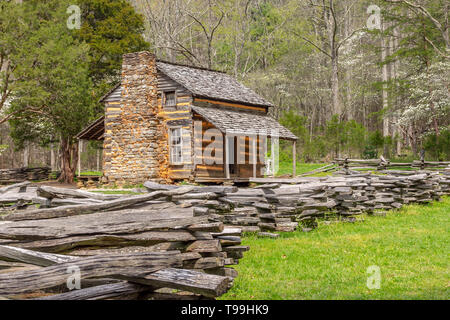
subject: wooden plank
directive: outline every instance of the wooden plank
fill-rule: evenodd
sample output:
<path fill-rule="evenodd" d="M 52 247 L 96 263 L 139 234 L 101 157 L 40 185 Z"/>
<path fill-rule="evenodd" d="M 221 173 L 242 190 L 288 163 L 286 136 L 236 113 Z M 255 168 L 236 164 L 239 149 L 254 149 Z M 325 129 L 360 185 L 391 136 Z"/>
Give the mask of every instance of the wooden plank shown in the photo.
<path fill-rule="evenodd" d="M 123 195 L 111 195 L 99 193 L 90 192 L 76 189 L 62 188 L 47 186 L 39 186 L 36 191 L 38 196 L 50 199 L 57 198 L 66 198 L 70 197 L 75 198 L 86 198 L 100 200 L 105 201 L 110 200 L 114 200 L 123 197 Z"/>
<path fill-rule="evenodd" d="M 215 222 L 211 223 L 195 224 L 194 224 L 187 227 L 187 230 L 193 231 L 212 232 L 217 232 L 219 233 L 223 231 L 224 230 L 224 226 L 222 222 Z"/>
<path fill-rule="evenodd" d="M 121 282 L 112 284 L 108 284 L 72 291 L 60 294 L 53 295 L 32 299 L 30 300 L 94 300 L 117 299 L 124 300 L 125 298 L 134 300 L 139 298 L 140 294 L 153 291 L 153 288 L 149 286 L 126 282 L 125 280 Z"/>
<path fill-rule="evenodd" d="M 49 219 L 61 217 L 66 217 L 75 215 L 88 214 L 103 210 L 111 210 L 123 208 L 136 204 L 156 199 L 164 195 L 164 191 L 157 191 L 150 194 L 141 196 L 129 197 L 121 199 L 109 201 L 104 203 L 84 205 L 74 205 L 33 210 L 21 213 L 13 213 L 6 216 L 0 217 L 1 220 L 8 220 L 13 221 L 28 220 Z"/>
<path fill-rule="evenodd" d="M 218 276 L 211 277 L 211 275 L 195 271 L 182 269 L 166 268 L 145 276 L 143 277 L 138 277 L 128 276 L 126 280 L 133 282 L 158 287 L 166 287 L 174 289 L 184 290 L 208 297 L 217 297 L 227 292 L 230 284 L 230 280 L 228 277 Z"/>
<path fill-rule="evenodd" d="M 56 263 L 63 263 L 71 261 L 75 259 L 71 257 L 63 255 L 51 254 L 33 251 L 25 249 L 8 246 L 0 245 L 0 260 L 6 259 L 14 261 L 18 261 L 26 263 L 41 266 L 48 266 L 52 265 Z"/>
<path fill-rule="evenodd" d="M 219 240 L 213 239 L 215 240 L 199 240 L 192 243 L 186 248 L 186 252 L 196 252 L 203 253 L 218 252 L 222 251 L 222 248 L 220 244 Z"/>
<path fill-rule="evenodd" d="M 225 177 L 226 179 L 230 179 L 230 166 L 229 168 L 230 161 L 229 156 L 230 158 L 230 153 L 229 138 L 228 134 L 225 134 Z"/>
<path fill-rule="evenodd" d="M 197 269 L 202 270 L 215 268 L 219 267 L 223 267 L 225 264 L 225 259 L 220 257 L 205 257 L 195 260 L 185 261 L 183 264 L 183 268 L 188 269 Z"/>
<path fill-rule="evenodd" d="M 166 287 L 176 289 L 184 290 L 210 297 L 216 297 L 221 295 L 226 292 L 231 281 L 226 277 L 214 276 L 199 272 L 169 268 L 152 273 L 149 275 L 133 275 L 138 273 L 140 269 L 134 270 L 131 274 L 125 275 L 121 274 L 120 278 L 137 283 L 143 284 L 152 287 Z M 75 257 L 71 256 L 63 256 L 52 254 L 41 254 L 33 251 L 13 248 L 9 252 L 9 256 L 15 256 L 20 261 L 45 266 L 60 263 L 65 266 L 72 265 L 79 260 Z M 94 294 L 98 297 L 99 290 L 94 290 L 85 294 Z M 165 256 L 165 253 L 152 253 L 156 258 L 159 256 Z M 171 256 L 176 253 L 168 253 Z M 67 278 L 67 272 L 63 275 Z M 43 299 L 52 299 L 50 297 Z M 84 279 L 84 272 L 82 274 Z"/>
<path fill-rule="evenodd" d="M 170 213 L 172 209 L 169 208 L 168 211 L 161 214 L 155 210 L 141 210 L 128 214 L 120 211 L 111 213 L 109 212 L 102 212 L 89 215 L 68 217 L 63 219 L 20 221 L 12 223 L 0 224 L 0 238 L 7 239 L 31 241 L 40 240 L 72 237 L 76 236 L 134 234 L 152 231 L 176 229 L 184 229 L 193 224 L 205 223 L 208 217 L 171 218 Z M 177 210 L 188 211 L 192 215 L 192 208 L 182 208 Z"/>
<path fill-rule="evenodd" d="M 32 183 L 28 181 L 23 181 L 25 182 L 22 182 L 10 185 L 0 188 L 0 194 L 3 194 L 11 190 L 18 188 L 20 188 L 28 186 Z"/>
<path fill-rule="evenodd" d="M 297 161 L 296 156 L 296 141 L 293 141 L 293 172 L 292 177 L 296 177 L 296 159 Z"/>
<path fill-rule="evenodd" d="M 221 106 L 236 107 L 234 108 L 248 109 L 267 112 L 266 111 L 266 108 L 250 106 L 235 103 L 231 103 L 220 101 L 211 100 L 207 99 L 195 98 L 194 100 L 194 104 L 196 101 L 209 103 L 214 104 L 218 104 Z"/>
<path fill-rule="evenodd" d="M 16 244 L 17 247 L 54 253 L 69 251 L 79 247 L 103 247 L 118 246 L 122 247 L 131 246 L 151 246 L 159 243 L 174 242 L 186 242 L 198 240 L 192 233 L 182 230 L 172 230 L 170 231 L 155 231 L 132 234 L 108 235 L 91 235 L 49 239 L 47 240 L 39 240 Z"/>
<path fill-rule="evenodd" d="M 80 275 L 84 279 L 112 276 L 120 278 L 123 275 L 131 274 L 150 273 L 172 266 L 182 266 L 181 259 L 172 254 L 162 253 L 148 253 L 146 254 L 133 254 L 123 255 L 97 256 L 77 259 L 67 262 L 42 268 L 37 270 L 33 270 L 0 274 L 0 295 L 12 295 L 36 291 L 61 285 L 66 283 L 70 274 L 68 270 L 75 267 L 80 271 Z"/>
<path fill-rule="evenodd" d="M 85 215 L 100 211 L 113 210 L 120 209 L 166 196 L 176 195 L 180 195 L 191 191 L 193 187 L 182 187 L 168 191 L 156 191 L 149 194 L 129 197 L 125 197 L 96 204 L 63 206 L 61 207 L 32 210 L 26 212 L 14 213 L 0 217 L 0 220 L 18 221 L 23 220 L 29 220 L 50 219 L 62 217 L 67 217 L 77 215 Z"/>
<path fill-rule="evenodd" d="M 256 178 L 257 176 L 257 147 L 256 149 L 257 143 L 257 139 L 256 137 L 252 137 L 252 155 L 253 173 L 253 178 Z"/>

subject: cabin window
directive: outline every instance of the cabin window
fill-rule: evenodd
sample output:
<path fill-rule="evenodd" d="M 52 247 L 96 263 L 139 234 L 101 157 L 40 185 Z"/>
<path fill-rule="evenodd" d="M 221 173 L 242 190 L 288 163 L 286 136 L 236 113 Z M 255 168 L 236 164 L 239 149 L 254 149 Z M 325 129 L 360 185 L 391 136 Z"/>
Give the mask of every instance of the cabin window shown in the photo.
<path fill-rule="evenodd" d="M 171 164 L 180 164 L 183 162 L 182 155 L 182 129 L 180 128 L 171 128 L 170 131 L 170 158 Z"/>
<path fill-rule="evenodd" d="M 165 92 L 164 97 L 165 97 L 164 104 L 165 107 L 176 107 L 176 92 L 174 91 L 168 91 L 170 92 Z"/>

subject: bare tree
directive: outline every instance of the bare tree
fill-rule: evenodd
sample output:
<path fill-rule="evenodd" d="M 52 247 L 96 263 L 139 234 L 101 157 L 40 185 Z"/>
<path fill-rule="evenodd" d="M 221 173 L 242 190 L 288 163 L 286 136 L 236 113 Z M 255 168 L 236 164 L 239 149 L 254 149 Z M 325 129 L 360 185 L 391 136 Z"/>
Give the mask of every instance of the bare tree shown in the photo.
<path fill-rule="evenodd" d="M 357 28 L 352 31 L 348 31 L 346 36 L 340 36 L 345 21 L 348 17 L 351 8 L 357 1 L 351 3 L 344 9 L 336 7 L 334 0 L 324 0 L 320 1 L 310 0 L 309 5 L 313 9 L 314 15 L 311 21 L 315 29 L 324 29 L 322 34 L 322 43 L 318 43 L 316 40 L 300 35 L 301 38 L 329 58 L 331 63 L 331 75 L 330 79 L 332 98 L 332 112 L 340 116 L 344 116 L 339 91 L 340 87 L 339 82 L 339 61 L 340 51 L 343 44 L 356 34 L 362 28 Z"/>
<path fill-rule="evenodd" d="M 146 40 L 153 44 L 157 55 L 164 56 L 171 62 L 175 62 L 178 54 L 182 55 L 188 61 L 193 64 L 199 64 L 200 61 L 195 53 L 189 47 L 189 30 L 196 23 L 188 18 L 186 13 L 191 4 L 192 0 L 165 0 L 161 3 L 150 0 L 129 0 L 135 7 L 145 18 L 146 27 L 145 36 Z"/>
<path fill-rule="evenodd" d="M 201 28 L 205 37 L 207 45 L 207 59 L 206 63 L 208 68 L 212 68 L 212 44 L 214 37 L 214 35 L 221 23 L 225 15 L 219 4 L 216 0 L 208 0 L 208 5 L 204 11 L 195 13 L 188 11 L 187 15 L 193 19 Z M 202 19 L 205 17 L 206 15 L 206 19 Z"/>
<path fill-rule="evenodd" d="M 442 39 L 445 44 L 445 52 L 442 52 L 438 47 L 432 40 L 427 37 L 425 39 L 433 48 L 438 54 L 450 60 L 450 48 L 449 27 L 449 22 L 448 13 L 450 5 L 448 1 L 444 0 L 442 4 L 442 8 L 444 19 L 442 23 L 434 16 L 430 12 L 426 7 L 426 6 L 419 3 L 421 1 L 401 0 L 384 0 L 385 2 L 397 4 L 401 4 L 405 5 L 418 14 L 422 15 L 430 20 L 441 34 Z"/>

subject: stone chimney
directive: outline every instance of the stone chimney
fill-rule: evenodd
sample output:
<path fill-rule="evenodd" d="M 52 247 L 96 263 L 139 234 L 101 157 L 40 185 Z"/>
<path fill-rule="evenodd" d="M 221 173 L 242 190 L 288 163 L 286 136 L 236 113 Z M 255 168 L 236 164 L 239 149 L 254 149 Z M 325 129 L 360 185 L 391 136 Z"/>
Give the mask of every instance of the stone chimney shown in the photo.
<path fill-rule="evenodd" d="M 140 52 L 123 55 L 122 76 L 122 91 L 120 104 L 115 105 L 107 104 L 105 111 L 104 164 L 104 174 L 110 183 L 140 183 L 150 179 L 157 179 L 159 174 L 158 153 L 158 143 L 162 136 L 159 130 L 161 126 L 156 116 L 158 111 L 157 98 L 157 73 L 155 56 L 149 51 Z"/>

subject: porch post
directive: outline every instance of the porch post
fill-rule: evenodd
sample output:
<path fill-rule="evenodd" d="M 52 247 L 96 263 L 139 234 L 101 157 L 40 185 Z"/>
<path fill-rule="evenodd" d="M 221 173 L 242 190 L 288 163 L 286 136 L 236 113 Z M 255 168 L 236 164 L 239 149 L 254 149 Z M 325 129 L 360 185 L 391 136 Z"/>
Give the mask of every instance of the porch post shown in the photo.
<path fill-rule="evenodd" d="M 78 176 L 82 175 L 81 174 L 81 159 L 82 145 L 82 141 L 84 140 L 80 139 L 78 141 Z"/>
<path fill-rule="evenodd" d="M 275 177 L 275 138 L 274 140 L 272 135 L 271 140 L 271 155 L 272 161 L 271 166 L 272 164 L 272 177 Z"/>
<path fill-rule="evenodd" d="M 227 133 L 225 133 L 225 167 L 226 179 L 230 179 L 229 161 L 229 144 L 228 142 L 229 138 Z"/>
<path fill-rule="evenodd" d="M 296 142 L 294 139 L 293 144 L 293 178 L 297 177 L 296 176 Z"/>
<path fill-rule="evenodd" d="M 263 138 L 263 144 L 262 159 L 260 157 L 260 160 L 263 164 L 264 162 L 264 172 L 262 172 L 260 173 L 264 176 L 267 174 L 268 168 L 266 167 L 267 163 L 268 143 L 268 137 L 266 134 Z"/>
<path fill-rule="evenodd" d="M 96 167 L 96 171 L 99 172 L 100 170 L 100 153 L 98 148 L 96 151 L 96 158 L 97 156 L 96 162 L 97 160 Z"/>
<path fill-rule="evenodd" d="M 256 178 L 257 174 L 257 135 L 253 135 L 255 136 L 252 136 L 252 146 L 253 170 L 253 177 Z"/>

